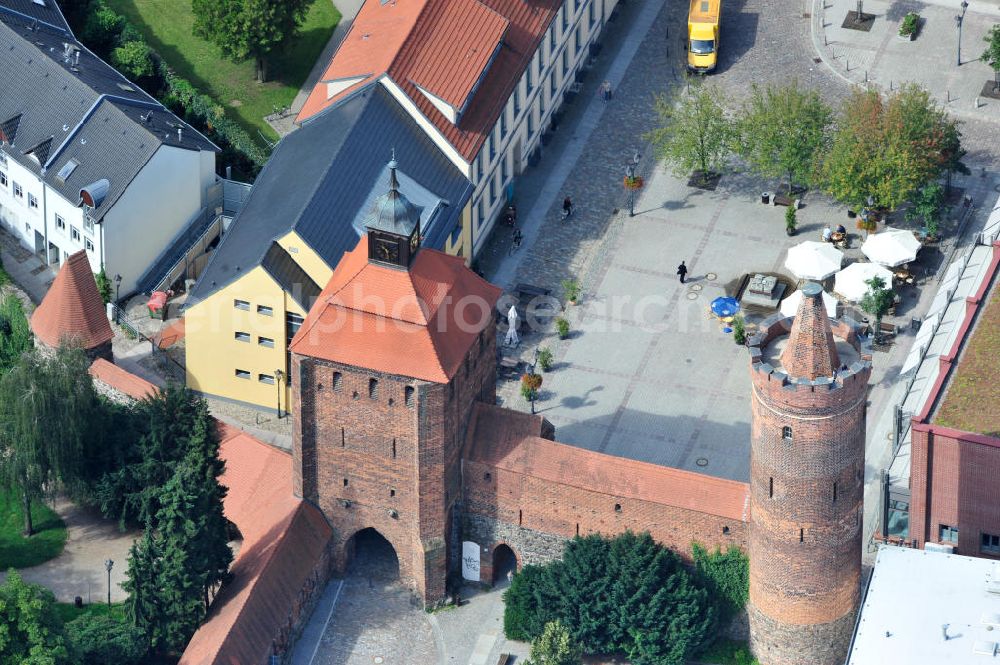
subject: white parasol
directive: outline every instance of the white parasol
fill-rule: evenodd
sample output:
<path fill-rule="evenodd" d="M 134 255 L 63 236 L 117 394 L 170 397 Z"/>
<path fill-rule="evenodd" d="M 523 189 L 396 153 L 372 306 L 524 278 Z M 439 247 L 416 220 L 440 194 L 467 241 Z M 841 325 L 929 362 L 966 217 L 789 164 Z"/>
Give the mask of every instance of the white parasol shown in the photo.
<path fill-rule="evenodd" d="M 519 337 L 517 333 L 518 323 L 519 318 L 515 306 L 512 305 L 507 313 L 508 329 L 505 339 L 505 344 L 508 346 L 517 346 L 519 343 Z"/>
<path fill-rule="evenodd" d="M 787 317 L 795 316 L 803 296 L 802 290 L 797 290 L 782 301 L 780 306 L 780 310 L 783 315 Z M 828 315 L 832 319 L 836 318 L 838 302 L 835 297 L 824 291 L 822 295 L 823 302 Z"/>
<path fill-rule="evenodd" d="M 813 241 L 805 241 L 789 249 L 784 266 L 800 279 L 821 280 L 828 278 L 840 269 L 843 261 L 843 253 L 832 245 L 828 243 Z"/>
<path fill-rule="evenodd" d="M 886 267 L 873 263 L 855 263 L 836 274 L 834 291 L 851 301 L 859 302 L 870 289 L 866 282 L 874 277 L 879 277 L 884 281 L 886 288 L 891 288 L 893 275 Z"/>
<path fill-rule="evenodd" d="M 917 253 L 921 246 L 920 242 L 910 231 L 894 229 L 870 235 L 861 247 L 862 251 L 872 262 L 888 266 L 895 266 L 915 260 Z"/>

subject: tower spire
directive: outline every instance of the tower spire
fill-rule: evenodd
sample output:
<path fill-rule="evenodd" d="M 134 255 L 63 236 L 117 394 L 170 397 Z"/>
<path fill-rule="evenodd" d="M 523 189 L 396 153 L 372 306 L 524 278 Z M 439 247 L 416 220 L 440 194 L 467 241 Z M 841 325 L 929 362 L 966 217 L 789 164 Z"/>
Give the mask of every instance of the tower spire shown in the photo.
<path fill-rule="evenodd" d="M 781 363 L 788 376 L 812 379 L 833 375 L 834 371 L 839 365 L 839 357 L 833 337 L 831 325 L 822 300 L 823 288 L 815 282 L 808 282 L 801 287 L 803 296 L 793 322 L 787 343 L 781 354 Z"/>

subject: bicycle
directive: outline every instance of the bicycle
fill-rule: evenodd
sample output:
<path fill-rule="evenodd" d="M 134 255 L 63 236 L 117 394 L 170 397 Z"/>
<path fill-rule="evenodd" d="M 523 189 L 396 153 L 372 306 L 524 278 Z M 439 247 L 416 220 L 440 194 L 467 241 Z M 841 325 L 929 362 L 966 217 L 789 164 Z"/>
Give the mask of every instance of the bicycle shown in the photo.
<path fill-rule="evenodd" d="M 519 229 L 515 227 L 513 234 L 512 242 L 509 248 L 508 252 L 508 256 L 510 256 L 520 249 L 523 239 L 523 235 Z"/>

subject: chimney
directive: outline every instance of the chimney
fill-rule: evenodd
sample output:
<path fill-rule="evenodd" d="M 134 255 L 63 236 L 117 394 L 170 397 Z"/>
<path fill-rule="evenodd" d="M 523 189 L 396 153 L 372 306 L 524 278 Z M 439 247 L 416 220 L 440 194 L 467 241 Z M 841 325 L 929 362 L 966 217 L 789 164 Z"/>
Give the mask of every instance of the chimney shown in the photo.
<path fill-rule="evenodd" d="M 181 141 L 182 139 L 182 127 L 178 127 L 177 129 L 177 133 L 178 141 Z"/>
<path fill-rule="evenodd" d="M 74 64 L 77 65 L 79 64 L 80 52 L 78 49 L 74 51 Z"/>

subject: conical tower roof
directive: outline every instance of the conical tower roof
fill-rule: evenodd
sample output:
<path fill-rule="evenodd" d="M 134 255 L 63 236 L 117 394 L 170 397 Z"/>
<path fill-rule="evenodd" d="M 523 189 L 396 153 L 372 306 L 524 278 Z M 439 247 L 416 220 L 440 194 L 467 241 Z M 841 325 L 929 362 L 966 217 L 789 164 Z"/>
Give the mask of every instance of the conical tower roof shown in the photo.
<path fill-rule="evenodd" d="M 64 263 L 41 303 L 31 317 L 31 326 L 35 336 L 47 346 L 56 347 L 65 339 L 70 339 L 89 350 L 109 342 L 114 335 L 106 315 L 105 306 L 99 292 L 85 251 L 81 250 L 75 253 Z"/>
<path fill-rule="evenodd" d="M 794 319 L 788 340 L 781 354 L 781 363 L 785 372 L 791 377 L 814 379 L 833 375 L 834 371 L 839 365 L 839 358 L 830 323 L 822 298 L 823 288 L 818 284 L 810 282 L 801 287 L 803 296 Z"/>
<path fill-rule="evenodd" d="M 366 228 L 387 232 L 410 238 L 420 221 L 421 208 L 411 203 L 399 190 L 399 184 L 396 173 L 398 165 L 394 157 L 389 163 L 389 190 L 375 201 L 364 224 Z"/>

